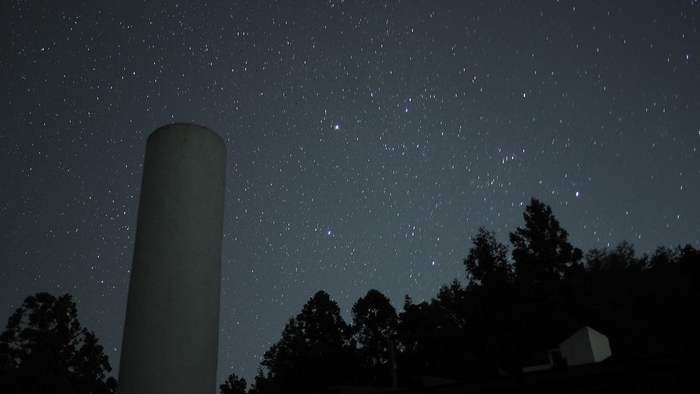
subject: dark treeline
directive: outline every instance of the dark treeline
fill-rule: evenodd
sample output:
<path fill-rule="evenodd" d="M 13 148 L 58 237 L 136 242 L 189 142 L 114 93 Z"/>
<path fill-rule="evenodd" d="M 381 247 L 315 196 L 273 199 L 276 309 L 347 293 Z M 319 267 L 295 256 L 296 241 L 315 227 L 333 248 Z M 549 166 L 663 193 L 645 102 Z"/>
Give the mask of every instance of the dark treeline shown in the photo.
<path fill-rule="evenodd" d="M 586 324 L 609 337 L 614 359 L 620 360 L 700 350 L 700 314 L 697 307 L 700 303 L 700 252 L 689 245 L 672 249 L 660 246 L 653 254 L 637 257 L 631 244 L 624 242 L 612 249 L 594 249 L 584 253 L 569 243 L 568 234 L 560 225 L 549 207 L 533 198 L 524 213 L 525 224 L 509 234 L 511 259 L 508 246 L 497 241 L 493 232 L 480 227 L 464 260 L 468 283 L 465 287 L 457 280 L 441 288 L 436 297 L 427 302 L 415 303 L 406 295 L 402 312 L 398 313 L 379 290 L 371 290 L 353 305 L 351 324 L 343 320 L 338 306 L 325 291 L 318 291 L 285 326 L 280 340 L 267 351 L 250 389 L 244 380 L 233 374 L 220 386 L 221 394 L 239 393 L 260 394 L 288 392 L 322 393 L 335 386 L 391 387 L 390 360 L 394 356 L 398 387 L 409 387 L 421 376 L 465 380 L 521 373 L 523 367 L 547 363 L 547 352 Z"/>
<path fill-rule="evenodd" d="M 637 256 L 631 244 L 624 242 L 611 249 L 594 249 L 584 253 L 569 243 L 567 231 L 561 228 L 550 207 L 533 198 L 524 213 L 525 224 L 509 234 L 510 247 L 497 241 L 494 232 L 479 228 L 464 260 L 467 283 L 465 287 L 457 280 L 441 288 L 433 300 L 415 303 L 406 295 L 402 311 L 398 313 L 384 294 L 374 288 L 352 306 L 352 323 L 344 322 L 338 306 L 325 291 L 318 291 L 303 307 L 301 312 L 286 323 L 280 340 L 266 352 L 252 386 L 233 373 L 220 387 L 221 394 L 262 394 L 288 392 L 322 393 L 339 386 L 391 387 L 391 359 L 397 367 L 394 375 L 399 387 L 410 387 L 422 376 L 459 380 L 466 380 L 521 373 L 523 367 L 547 363 L 547 351 L 584 326 L 590 326 L 609 337 L 614 359 L 621 360 L 700 351 L 700 285 L 700 251 L 689 245 L 675 248 L 658 247 L 654 253 Z M 117 381 L 107 375 L 112 369 L 95 334 L 80 325 L 75 304 L 68 293 L 58 298 L 46 293 L 29 296 L 9 319 L 5 331 L 0 334 L 0 392 L 115 393 Z"/>

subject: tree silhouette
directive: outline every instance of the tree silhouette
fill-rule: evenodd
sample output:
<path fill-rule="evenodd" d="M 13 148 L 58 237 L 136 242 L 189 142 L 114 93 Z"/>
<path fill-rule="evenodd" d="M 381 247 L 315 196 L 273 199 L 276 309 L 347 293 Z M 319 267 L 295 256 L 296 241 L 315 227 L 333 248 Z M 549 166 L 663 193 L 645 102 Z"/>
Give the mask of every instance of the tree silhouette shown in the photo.
<path fill-rule="evenodd" d="M 69 293 L 57 298 L 47 293 L 39 293 L 26 298 L 23 303 L 8 320 L 7 329 L 0 336 L 0 393 L 29 393 L 38 392 L 93 394 L 112 393 L 116 391 L 116 381 L 113 377 L 106 378 L 106 373 L 111 371 L 111 366 L 95 334 L 82 327 L 77 318 L 77 309 Z"/>
<path fill-rule="evenodd" d="M 377 387 L 390 385 L 390 371 L 389 366 L 390 350 L 390 341 L 394 340 L 398 323 L 398 316 L 395 309 L 388 298 L 378 290 L 371 289 L 353 305 L 352 310 L 354 336 L 359 346 L 358 352 L 361 360 L 363 372 L 363 384 Z"/>
<path fill-rule="evenodd" d="M 261 369 L 256 377 L 252 390 L 257 393 L 297 392 L 314 393 L 324 392 L 328 387 L 336 385 L 357 384 L 357 375 L 356 356 L 350 328 L 341 317 L 339 307 L 325 291 L 319 291 L 304 305 L 300 314 L 290 319 L 283 331 L 281 339 L 264 354 L 261 364 L 265 371 Z"/>
<path fill-rule="evenodd" d="M 525 222 L 525 228 L 518 227 L 514 233 L 510 233 L 509 238 L 514 247 L 512 254 L 515 264 L 515 269 L 518 280 L 533 284 L 550 284 L 562 278 L 567 271 L 580 263 L 582 256 L 582 251 L 568 243 L 568 232 L 561 227 L 558 221 L 553 215 L 551 207 L 534 198 L 532 198 L 523 215 Z"/>
<path fill-rule="evenodd" d="M 512 281 L 513 277 L 513 268 L 509 263 L 507 257 L 507 246 L 497 241 L 495 237 L 495 233 L 487 230 L 483 227 L 479 227 L 476 236 L 472 238 L 472 246 L 469 251 L 468 255 L 463 262 L 466 268 L 467 276 L 471 284 L 476 285 L 489 286 L 506 283 Z"/>
<path fill-rule="evenodd" d="M 234 373 L 230 374 L 225 382 L 219 386 L 220 394 L 245 394 L 247 387 L 247 383 L 244 378 L 240 378 Z"/>
<path fill-rule="evenodd" d="M 450 286 L 442 286 L 436 298 L 415 305 L 408 295 L 405 299 L 404 310 L 399 315 L 398 337 L 401 344 L 401 351 L 398 356 L 399 374 L 404 385 L 409 384 L 414 377 L 429 376 L 449 379 L 459 376 L 463 378 L 476 372 L 476 368 L 480 368 L 477 361 L 476 346 L 482 339 L 474 335 L 477 316 L 471 314 L 468 295 L 456 279 Z"/>

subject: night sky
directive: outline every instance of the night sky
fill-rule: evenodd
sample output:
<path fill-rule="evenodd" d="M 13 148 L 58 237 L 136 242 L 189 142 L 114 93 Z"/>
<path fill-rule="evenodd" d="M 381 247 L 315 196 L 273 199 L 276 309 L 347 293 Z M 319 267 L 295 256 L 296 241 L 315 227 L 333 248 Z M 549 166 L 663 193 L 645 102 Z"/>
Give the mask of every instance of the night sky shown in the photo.
<path fill-rule="evenodd" d="M 319 288 L 327 291 L 339 304 L 348 322 L 351 305 L 372 287 L 384 292 L 400 312 L 406 293 L 416 301 L 433 298 L 441 285 L 466 278 L 462 262 L 479 225 L 495 232 L 501 242 L 523 222 L 522 213 L 532 196 L 551 206 L 573 244 L 585 251 L 630 241 L 640 255 L 659 246 L 700 245 L 700 3 L 693 1 L 344 1 L 98 2 L 12 1 L 2 6 L 0 65 L 0 185 L 0 316 L 3 325 L 26 296 L 41 291 L 73 294 L 81 323 L 97 334 L 117 373 L 146 139 L 154 129 L 172 122 L 192 122 L 211 128 L 224 138 L 228 151 L 218 383 L 233 371 L 251 383 L 262 354 L 278 339 L 285 324 Z"/>

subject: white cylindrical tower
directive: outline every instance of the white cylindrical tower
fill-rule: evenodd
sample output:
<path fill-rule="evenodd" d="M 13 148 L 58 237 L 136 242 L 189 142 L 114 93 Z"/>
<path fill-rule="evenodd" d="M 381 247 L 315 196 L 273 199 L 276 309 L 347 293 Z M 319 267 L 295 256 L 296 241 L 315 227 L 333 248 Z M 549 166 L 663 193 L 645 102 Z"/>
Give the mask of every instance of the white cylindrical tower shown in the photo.
<path fill-rule="evenodd" d="M 221 258 L 225 181 L 226 148 L 222 139 L 210 129 L 191 124 L 171 124 L 158 129 L 150 135 L 147 142 L 137 222 L 134 255 L 128 297 L 120 363 L 118 394 L 190 394 L 215 393 L 218 349 L 219 307 L 221 280 Z"/>

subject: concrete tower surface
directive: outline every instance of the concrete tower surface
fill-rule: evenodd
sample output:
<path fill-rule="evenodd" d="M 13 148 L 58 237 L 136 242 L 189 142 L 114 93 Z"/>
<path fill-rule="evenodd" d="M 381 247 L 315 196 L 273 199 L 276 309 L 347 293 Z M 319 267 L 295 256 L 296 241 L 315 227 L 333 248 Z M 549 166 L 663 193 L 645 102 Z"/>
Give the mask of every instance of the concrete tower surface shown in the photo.
<path fill-rule="evenodd" d="M 151 134 L 147 142 L 136 231 L 134 255 L 129 288 L 119 373 L 118 394 L 187 394 L 215 393 L 218 349 L 219 311 L 226 150 L 223 140 L 210 129 L 191 124 L 171 124 L 158 129 Z"/>

